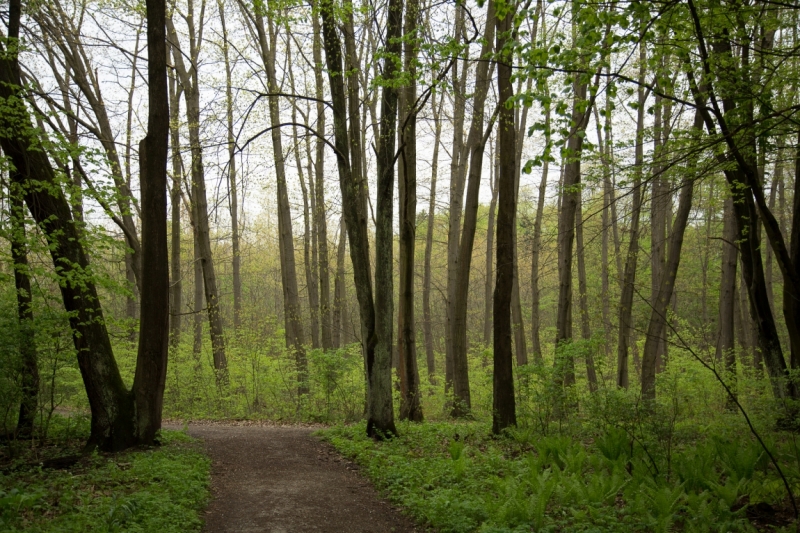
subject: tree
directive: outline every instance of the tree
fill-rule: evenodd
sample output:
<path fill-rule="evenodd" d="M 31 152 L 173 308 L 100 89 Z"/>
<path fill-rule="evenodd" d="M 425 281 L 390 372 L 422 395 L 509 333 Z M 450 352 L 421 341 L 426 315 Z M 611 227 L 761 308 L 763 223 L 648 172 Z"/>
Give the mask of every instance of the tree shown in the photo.
<path fill-rule="evenodd" d="M 498 119 L 499 131 L 499 143 L 498 156 L 500 160 L 498 178 L 497 248 L 496 257 L 496 278 L 494 298 L 494 330 L 493 419 L 492 430 L 494 434 L 499 434 L 508 427 L 516 425 L 516 410 L 514 394 L 511 317 L 511 302 L 513 279 L 513 264 L 514 234 L 513 227 L 516 223 L 515 164 L 516 143 L 512 102 L 513 95 L 511 55 L 506 45 L 512 28 L 513 5 L 499 2 L 496 6 L 496 38 L 498 87 L 500 106 Z"/>
<path fill-rule="evenodd" d="M 401 89 L 399 126 L 400 154 L 398 162 L 399 216 L 400 237 L 399 258 L 400 265 L 398 319 L 398 348 L 401 391 L 400 418 L 415 421 L 422 421 L 423 415 L 420 403 L 419 376 L 417 362 L 415 308 L 414 294 L 417 187 L 416 115 L 418 111 L 416 68 L 419 38 L 417 34 L 419 14 L 419 0 L 406 0 L 403 59 L 405 73 L 409 78 L 406 86 Z"/>
<path fill-rule="evenodd" d="M 189 51 L 190 67 L 187 68 L 178 36 L 171 18 L 166 20 L 174 67 L 183 90 L 191 151 L 191 196 L 192 218 L 198 263 L 201 270 L 211 338 L 214 365 L 220 381 L 225 381 L 227 362 L 222 317 L 220 312 L 219 293 L 217 285 L 217 277 L 211 247 L 203 151 L 200 139 L 200 93 L 198 65 L 203 26 L 202 19 L 199 26 L 195 28 L 193 0 L 188 1 L 187 20 L 189 24 Z M 195 305 L 196 311 L 199 304 L 196 291 Z"/>
<path fill-rule="evenodd" d="M 348 106 L 342 76 L 342 46 L 338 35 L 334 9 L 330 0 L 320 0 L 318 7 L 322 24 L 323 40 L 329 76 L 334 124 L 334 140 L 342 201 L 343 215 L 350 245 L 350 253 L 359 308 L 368 384 L 367 395 L 368 435 L 379 438 L 397 434 L 393 418 L 391 387 L 391 329 L 392 325 L 391 296 L 384 286 L 380 306 L 373 299 L 372 284 L 369 267 L 369 247 L 366 228 L 366 213 L 359 188 L 360 174 L 351 168 L 351 157 L 360 157 L 359 150 L 351 150 L 352 144 L 357 137 L 358 131 L 351 131 L 348 136 L 347 112 Z M 394 153 L 393 146 L 391 152 L 382 152 L 380 172 L 383 202 L 391 199 L 392 167 L 387 168 L 387 156 Z M 393 0 L 389 12 L 392 17 L 391 31 L 387 31 L 387 39 L 397 39 L 400 28 L 397 0 Z M 392 229 L 386 222 L 391 222 L 391 207 L 383 203 L 381 239 L 386 239 L 385 231 Z M 385 269 L 387 261 L 391 267 L 391 248 L 382 243 L 380 259 L 375 262 Z M 391 311 L 383 319 L 380 329 L 376 328 L 376 307 Z M 393 127 L 394 121 L 385 120 L 381 137 L 389 143 L 388 129 Z M 390 91 L 387 95 L 386 111 L 396 110 L 396 93 L 394 103 Z M 385 338 L 379 351 L 377 347 L 381 334 L 390 336 L 388 343 Z M 390 267 L 382 276 L 382 282 L 392 272 Z M 357 115 L 351 106 L 351 120 Z M 399 41 L 392 44 L 396 51 Z M 383 74 L 388 77 L 391 73 L 391 69 Z"/>
<path fill-rule="evenodd" d="M 144 198 L 152 209 L 146 220 L 148 240 L 145 250 L 147 270 L 155 272 L 148 282 L 153 284 L 152 303 L 161 307 L 147 310 L 153 314 L 146 320 L 140 334 L 153 336 L 140 346 L 132 392 L 125 389 L 111 346 L 91 267 L 75 221 L 57 175 L 41 145 L 38 131 L 33 127 L 23 94 L 17 51 L 22 6 L 19 0 L 12 0 L 10 4 L 8 37 L 0 47 L 0 97 L 12 112 L 4 113 L 0 119 L 2 131 L 12 133 L 0 136 L 0 146 L 13 164 L 11 182 L 20 190 L 35 221 L 48 241 L 50 254 L 57 273 L 65 309 L 69 312 L 72 336 L 92 415 L 90 436 L 86 446 L 113 451 L 139 444 L 152 444 L 161 421 L 161 410 L 168 337 L 168 271 L 166 249 L 166 172 L 168 120 L 164 30 L 165 4 L 156 0 L 148 1 L 148 46 L 151 56 L 148 73 L 153 98 L 160 101 L 151 106 L 152 120 L 147 144 L 149 152 L 143 163 L 147 172 Z"/>

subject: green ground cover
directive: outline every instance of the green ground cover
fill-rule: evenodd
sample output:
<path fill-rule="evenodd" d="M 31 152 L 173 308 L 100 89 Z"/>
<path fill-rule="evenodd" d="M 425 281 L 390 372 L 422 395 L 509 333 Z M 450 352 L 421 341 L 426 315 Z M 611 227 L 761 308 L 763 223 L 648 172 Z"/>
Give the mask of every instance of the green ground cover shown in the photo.
<path fill-rule="evenodd" d="M 638 435 L 612 428 L 597 432 L 575 428 L 546 436 L 531 428 L 512 431 L 505 438 L 492 438 L 488 422 L 400 424 L 398 438 L 378 443 L 366 437 L 363 424 L 339 426 L 320 433 L 342 453 L 354 459 L 385 494 L 420 522 L 442 533 L 479 531 L 485 533 L 547 531 L 618 532 L 705 532 L 790 531 L 792 512 L 782 481 L 757 442 L 745 435 L 722 431 L 709 431 L 690 440 L 677 438 L 669 452 L 652 439 L 653 435 Z M 796 452 L 791 441 L 771 444 L 795 486 L 798 482 Z"/>
<path fill-rule="evenodd" d="M 143 532 L 162 533 L 199 531 L 202 525 L 200 513 L 208 501 L 210 461 L 201 451 L 196 441 L 181 431 L 162 431 L 161 446 L 148 449 L 137 449 L 115 454 L 94 453 L 65 468 L 50 468 L 53 458 L 78 454 L 88 434 L 88 420 L 79 417 L 67 419 L 55 417 L 50 427 L 50 436 L 44 444 L 18 441 L 0 449 L 3 454 L 0 469 L 0 531 L 63 532 Z"/>

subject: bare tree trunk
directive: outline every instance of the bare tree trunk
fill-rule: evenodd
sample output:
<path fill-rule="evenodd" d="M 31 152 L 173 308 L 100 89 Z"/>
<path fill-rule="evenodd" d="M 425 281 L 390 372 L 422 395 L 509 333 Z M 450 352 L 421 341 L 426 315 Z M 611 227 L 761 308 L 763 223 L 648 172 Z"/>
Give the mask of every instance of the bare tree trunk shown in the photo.
<path fill-rule="evenodd" d="M 182 298 L 181 243 L 181 215 L 180 211 L 181 195 L 181 184 L 183 180 L 183 166 L 180 151 L 179 108 L 180 96 L 174 77 L 170 77 L 169 82 L 170 130 L 172 166 L 172 186 L 170 195 L 171 223 L 170 227 L 171 233 L 171 283 L 170 287 L 171 303 L 171 310 L 170 333 L 172 346 L 177 347 L 180 342 L 183 309 Z"/>
<path fill-rule="evenodd" d="M 31 214 L 48 242 L 50 255 L 59 277 L 59 286 L 71 326 L 73 340 L 92 415 L 91 430 L 88 446 L 98 446 L 107 450 L 117 450 L 130 446 L 135 437 L 133 424 L 134 408 L 133 399 L 124 385 L 115 360 L 93 279 L 82 274 L 90 267 L 77 226 L 72 216 L 68 202 L 57 182 L 55 171 L 44 151 L 30 149 L 30 145 L 38 145 L 39 140 L 30 136 L 35 131 L 19 90 L 22 85 L 19 66 L 15 53 L 22 10 L 20 0 L 10 0 L 8 15 L 8 40 L 12 46 L 10 52 L 4 49 L 4 43 L 0 41 L 0 98 L 14 108 L 0 116 L 0 147 L 13 164 L 11 183 L 21 191 Z M 16 132 L 12 137 L 3 132 Z"/>
<path fill-rule="evenodd" d="M 469 156 L 469 166 L 466 205 L 463 211 L 464 221 L 459 243 L 458 230 L 455 235 L 455 250 L 459 253 L 455 262 L 455 286 L 460 288 L 453 291 L 449 314 L 451 330 L 450 335 L 453 364 L 453 403 L 450 416 L 461 417 L 469 415 L 471 407 L 467 358 L 467 305 L 474 241 L 479 203 L 479 195 L 484 149 L 494 123 L 494 115 L 489 121 L 488 126 L 484 132 L 484 109 L 490 81 L 489 67 L 491 63 L 487 59 L 491 53 L 495 22 L 494 11 L 494 2 L 490 0 L 487 7 L 485 38 L 480 54 L 481 61 L 476 68 L 475 94 L 473 104 L 473 115 L 466 145 Z M 460 219 L 462 197 L 458 195 L 458 209 Z M 451 210 L 456 206 L 451 201 Z M 447 248 L 451 248 L 449 240 Z"/>
<path fill-rule="evenodd" d="M 39 383 L 38 357 L 33 320 L 32 299 L 29 265 L 27 253 L 28 245 L 24 221 L 25 217 L 25 209 L 22 191 L 13 186 L 9 193 L 10 198 L 11 252 L 14 272 L 19 328 L 19 353 L 21 357 L 21 398 L 16 431 L 18 436 L 27 437 L 32 435 L 38 405 Z"/>
<path fill-rule="evenodd" d="M 202 349 L 202 341 L 204 301 L 204 288 L 202 264 L 197 232 L 193 215 L 192 219 L 193 233 L 193 263 L 194 285 L 194 300 L 193 304 L 194 322 L 193 349 L 194 354 L 199 357 Z"/>
<path fill-rule="evenodd" d="M 521 304 L 519 281 L 519 260 L 517 230 L 516 224 L 514 228 L 514 275 L 512 291 L 512 320 L 513 324 L 515 353 L 517 364 L 520 366 L 528 364 L 528 357 L 526 339 Z M 522 167 L 521 160 L 527 126 L 528 106 L 523 105 L 522 111 L 518 107 L 515 111 L 515 131 L 520 132 L 516 137 L 515 164 L 515 194 L 518 200 Z M 535 17 L 532 38 L 532 42 L 536 41 L 539 19 Z M 526 94 L 530 94 L 532 86 L 533 78 L 529 77 L 527 81 Z M 542 5 L 541 0 L 536 7 L 541 13 Z M 521 90 L 521 79 L 518 86 Z M 519 204 L 517 199 L 514 204 Z"/>
<path fill-rule="evenodd" d="M 184 57 L 179 47 L 178 37 L 171 19 L 167 18 L 167 28 L 169 32 L 174 66 L 183 89 L 189 132 L 189 139 L 192 156 L 192 202 L 194 225 L 205 292 L 206 309 L 208 316 L 214 366 L 220 380 L 226 380 L 227 366 L 223 326 L 219 305 L 219 295 L 216 276 L 211 249 L 204 167 L 202 156 L 202 147 L 200 143 L 200 109 L 198 72 L 196 67 L 199 54 L 199 42 L 193 22 L 193 4 L 190 0 L 188 16 L 190 35 L 189 57 L 192 58 L 192 67 L 187 70 L 184 61 Z"/>
<path fill-rule="evenodd" d="M 385 339 L 380 358 L 376 357 L 376 345 L 379 339 L 376 333 L 376 316 L 369 265 L 369 246 L 367 238 L 366 210 L 362 202 L 362 192 L 358 187 L 362 179 L 360 174 L 355 174 L 351 165 L 351 157 L 361 157 L 350 151 L 353 141 L 358 135 L 358 130 L 348 133 L 347 116 L 347 96 L 345 92 L 342 73 L 342 49 L 338 34 L 333 5 L 329 0 L 320 0 L 319 13 L 322 20 L 323 39 L 329 78 L 334 124 L 334 135 L 344 218 L 347 230 L 355 284 L 359 305 L 362 335 L 368 378 L 368 435 L 375 436 L 396 434 L 393 418 L 391 390 L 391 336 L 387 345 Z M 380 184 L 385 187 L 378 193 L 379 197 L 388 195 L 391 202 L 391 188 L 386 186 L 384 175 Z M 391 328 L 392 316 L 391 311 L 381 326 Z M 387 38 L 396 38 L 398 27 L 387 33 Z M 396 11 L 398 6 L 393 1 L 390 10 L 394 9 L 393 17 L 398 17 Z M 387 229 L 391 231 L 391 220 L 388 228 L 383 227 L 381 238 L 387 237 L 382 233 Z M 381 308 L 385 312 L 387 302 L 383 300 Z M 391 276 L 391 260 L 386 275 Z M 399 26 L 399 21 L 393 18 L 393 26 Z M 385 249 L 381 255 L 381 262 L 385 260 Z M 379 170 L 392 170 L 384 168 L 385 159 Z M 353 112 L 350 116 L 352 120 L 357 113 Z M 381 135 L 386 140 L 389 135 Z"/>
<path fill-rule="evenodd" d="M 516 223 L 515 164 L 516 145 L 513 109 L 504 104 L 513 98 L 511 56 L 506 52 L 497 60 L 498 87 L 500 107 L 499 116 L 499 148 L 498 155 L 500 162 L 498 178 L 499 184 L 497 227 L 496 281 L 494 299 L 494 328 L 493 345 L 494 349 L 493 382 L 493 434 L 501 434 L 507 427 L 516 426 L 516 414 L 514 393 L 511 315 L 511 301 L 513 286 L 514 227 Z M 512 27 L 512 13 L 506 13 L 503 19 L 496 17 L 496 50 L 503 52 Z"/>
<path fill-rule="evenodd" d="M 257 41 L 270 92 L 268 103 L 271 128 L 271 136 L 277 186 L 277 196 L 280 255 L 287 345 L 293 353 L 298 374 L 298 394 L 304 394 L 308 392 L 307 376 L 308 372 L 298 288 L 291 214 L 288 196 L 283 148 L 280 127 L 280 104 L 278 94 L 281 90 L 276 73 L 277 31 L 272 18 L 268 17 L 265 25 L 263 10 L 255 9 L 252 13 L 247 11 L 247 16 L 254 27 Z"/>
<path fill-rule="evenodd" d="M 582 197 L 579 196 L 576 208 L 576 249 L 579 289 L 579 299 L 581 330 L 581 335 L 582 339 L 587 340 L 591 339 L 591 333 L 588 304 L 588 295 L 583 234 L 583 228 Z M 591 392 L 595 392 L 598 386 L 594 360 L 594 355 L 588 346 L 585 353 L 585 359 L 587 374 L 588 385 Z"/>
<path fill-rule="evenodd" d="M 293 99 L 292 106 L 292 118 L 293 126 L 295 163 L 301 188 L 304 208 L 303 212 L 304 232 L 303 236 L 304 252 L 304 266 L 309 305 L 312 345 L 313 350 L 321 347 L 320 337 L 319 314 L 320 305 L 319 298 L 317 249 L 316 220 L 311 221 L 316 212 L 315 189 L 311 172 L 308 173 L 308 186 L 306 185 L 300 153 L 300 142 L 297 129 L 297 102 Z M 291 93 L 296 94 L 293 71 L 289 69 L 289 76 Z M 287 46 L 287 62 L 292 65 L 291 48 Z"/>
<path fill-rule="evenodd" d="M 299 137 L 297 133 L 297 127 L 293 125 L 294 136 L 296 165 L 302 193 L 304 207 L 303 212 L 304 232 L 303 236 L 304 266 L 309 305 L 312 345 L 313 350 L 320 348 L 319 323 L 318 317 L 319 303 L 319 298 L 316 271 L 316 262 L 313 256 L 312 251 L 314 237 L 310 219 L 315 210 L 313 206 L 309 206 L 309 192 L 306 184 L 299 152 Z M 292 122 L 297 123 L 296 110 L 293 106 Z M 310 185 L 313 193 L 313 182 L 309 173 Z M 293 94 L 296 89 L 292 88 Z"/>
<path fill-rule="evenodd" d="M 655 297 L 651 302 L 651 314 L 646 337 L 642 362 L 641 388 L 642 398 L 650 401 L 655 400 L 656 394 L 655 381 L 660 353 L 664 344 L 667 323 L 666 316 L 669 305 L 672 301 L 675 279 L 678 271 L 683 240 L 691 208 L 693 192 L 693 179 L 689 178 L 684 180 L 681 190 L 678 209 L 672 230 L 668 258 L 660 272 L 659 289 Z M 698 113 L 695 122 L 695 129 L 700 129 L 701 124 Z"/>
<path fill-rule="evenodd" d="M 558 255 L 559 289 L 557 319 L 556 354 L 557 380 L 563 387 L 575 384 L 574 361 L 565 351 L 559 349 L 560 344 L 572 342 L 572 279 L 573 275 L 572 264 L 577 206 L 579 201 L 581 176 L 581 153 L 585 129 L 588 122 L 589 112 L 580 110 L 579 106 L 584 105 L 587 95 L 588 83 L 580 83 L 576 81 L 573 85 L 574 98 L 572 116 L 573 128 L 567 140 L 567 159 L 565 163 L 558 231 Z"/>
<path fill-rule="evenodd" d="M 652 179 L 651 208 L 651 306 L 658 307 L 656 303 L 661 294 L 661 288 L 667 257 L 666 241 L 667 237 L 667 226 L 671 220 L 667 213 L 670 200 L 669 186 L 662 174 L 663 166 L 659 160 L 662 156 L 663 146 L 662 140 L 663 120 L 663 111 L 662 98 L 657 94 L 655 98 L 654 137 L 654 166 Z M 662 339 L 660 335 L 655 350 L 655 368 L 660 367 L 664 355 L 666 344 L 666 338 Z M 646 369 L 648 363 L 647 359 L 648 355 L 646 346 L 644 358 L 644 366 Z M 671 285 L 669 289 L 671 299 L 672 289 Z M 705 279 L 703 285 L 705 288 Z"/>
<path fill-rule="evenodd" d="M 334 295 L 333 318 L 332 343 L 334 348 L 338 348 L 347 343 L 346 326 L 347 321 L 346 316 L 347 309 L 346 302 L 345 272 L 346 236 L 344 217 L 342 217 L 340 224 L 337 254 L 337 265 L 335 279 Z"/>
<path fill-rule="evenodd" d="M 538 189 L 537 208 L 534 223 L 532 246 L 531 288 L 532 296 L 531 319 L 531 328 L 533 359 L 536 364 L 541 364 L 543 360 L 540 338 L 541 319 L 540 312 L 539 264 L 541 251 L 541 242 L 542 224 L 550 160 L 550 152 L 552 144 L 549 134 L 551 123 L 552 109 L 546 105 L 545 126 L 546 137 L 541 180 Z"/>
<path fill-rule="evenodd" d="M 314 191 L 315 199 L 314 222 L 316 229 L 318 253 L 319 282 L 321 334 L 321 342 L 323 350 L 328 350 L 334 347 L 331 319 L 330 275 L 327 227 L 327 213 L 325 201 L 324 175 L 324 154 L 325 144 L 322 139 L 317 138 L 315 150 L 315 184 Z M 315 20 L 313 27 L 313 52 L 315 87 L 317 122 L 316 127 L 321 134 L 325 135 L 325 119 L 323 73 L 319 23 Z"/>
<path fill-rule="evenodd" d="M 598 145 L 602 168 L 603 182 L 603 194 L 601 246 L 601 309 L 604 334 L 604 347 L 606 359 L 610 358 L 612 352 L 611 341 L 611 333 L 612 329 L 610 303 L 609 246 L 609 228 L 612 223 L 616 229 L 616 220 L 610 220 L 610 211 L 612 207 L 613 190 L 611 186 L 610 169 L 610 163 L 607 151 L 610 147 L 608 141 L 610 137 L 610 112 L 606 118 L 605 127 L 601 123 L 596 103 L 594 109 L 595 122 L 597 131 Z M 606 100 L 611 99 L 606 92 Z M 605 128 L 605 136 L 602 133 Z"/>
<path fill-rule="evenodd" d="M 344 274 L 344 258 L 346 251 L 347 234 L 345 233 L 344 216 L 339 223 L 339 238 L 336 253 L 336 276 L 334 277 L 333 300 L 333 326 L 331 332 L 331 341 L 334 348 L 341 348 L 346 342 L 345 328 L 347 308 Z"/>
<path fill-rule="evenodd" d="M 391 369 L 394 317 L 393 286 L 393 232 L 392 228 L 393 210 L 394 168 L 398 89 L 393 78 L 397 75 L 396 59 L 400 58 L 403 10 L 403 0 L 388 0 L 387 13 L 385 55 L 383 65 L 383 77 L 390 82 L 383 86 L 381 92 L 381 109 L 377 163 L 375 258 L 375 308 L 377 340 L 373 361 L 368 361 L 368 373 L 370 380 L 370 389 L 367 431 L 370 436 L 381 438 L 388 434 L 397 434 L 392 404 Z"/>
<path fill-rule="evenodd" d="M 224 57 L 226 77 L 226 110 L 227 128 L 229 205 L 231 220 L 232 273 L 234 310 L 234 328 L 238 330 L 241 325 L 242 301 L 241 264 L 238 196 L 235 150 L 235 139 L 233 123 L 232 70 L 229 54 L 229 44 L 228 33 L 226 25 L 223 0 L 218 0 L 218 8 L 223 35 L 221 43 Z"/>
<path fill-rule="evenodd" d="M 490 344 L 492 336 L 492 295 L 494 288 L 494 282 L 493 275 L 494 266 L 492 253 L 494 250 L 494 237 L 498 191 L 498 173 L 496 170 L 499 164 L 499 159 L 497 155 L 499 150 L 499 145 L 492 151 L 490 145 L 490 185 L 492 192 L 488 216 L 487 229 L 487 237 L 485 267 L 484 306 L 484 333 L 483 340 L 484 346 L 488 348 Z M 499 144 L 499 135 L 496 139 L 495 145 Z"/>
<path fill-rule="evenodd" d="M 148 84 L 148 111 L 147 134 L 140 144 L 140 164 L 142 252 L 141 267 L 146 274 L 141 278 L 141 307 L 138 350 L 136 368 L 132 389 L 136 407 L 135 430 L 139 443 L 153 444 L 161 427 L 169 344 L 169 294 L 170 276 L 167 231 L 167 168 L 170 120 L 167 69 L 166 20 L 166 0 L 151 0 L 147 2 Z"/>
<path fill-rule="evenodd" d="M 414 310 L 415 258 L 417 187 L 417 157 L 416 146 L 417 90 L 416 67 L 419 37 L 417 33 L 419 14 L 418 0 L 407 0 L 404 31 L 404 70 L 409 79 L 408 84 L 403 88 L 399 115 L 400 119 L 398 137 L 401 143 L 398 164 L 399 214 L 399 229 L 400 235 L 399 250 L 400 262 L 398 317 L 398 349 L 401 393 L 400 420 L 423 421 L 423 413 L 420 405 Z"/>
<path fill-rule="evenodd" d="M 645 73 L 645 49 L 643 44 L 640 48 L 640 63 L 638 99 L 633 189 L 629 247 L 626 260 L 619 307 L 619 323 L 617 369 L 617 386 L 623 388 L 629 388 L 628 352 L 632 327 L 631 323 L 634 287 L 639 247 L 640 216 L 642 200 L 641 181 L 643 170 L 643 145 L 644 119 L 646 96 L 643 85 Z"/>
<path fill-rule="evenodd" d="M 729 380 L 735 380 L 735 340 L 734 334 L 735 328 L 735 309 L 737 297 L 736 283 L 738 255 L 738 249 L 735 245 L 736 235 L 736 223 L 733 211 L 732 198 L 725 199 L 723 218 L 722 253 L 719 306 L 719 329 L 716 350 L 716 361 L 724 361 Z M 728 386 L 734 385 L 731 390 L 735 391 L 735 381 L 731 381 Z"/>
<path fill-rule="evenodd" d="M 468 67 L 468 61 L 454 63 L 452 71 L 453 99 L 453 142 L 451 152 L 448 223 L 447 256 L 447 288 L 445 342 L 445 392 L 449 393 L 454 387 L 454 341 L 452 337 L 454 329 L 455 312 L 455 299 L 460 290 L 457 283 L 461 220 L 466 173 L 465 169 L 466 147 L 463 137 L 466 101 L 466 82 Z M 465 15 L 460 7 L 456 5 L 455 39 L 460 40 L 463 36 Z M 459 76 L 459 67 L 463 68 Z"/>
<path fill-rule="evenodd" d="M 439 154 L 439 148 L 441 140 L 441 111 L 444 98 L 439 101 L 438 108 L 435 100 L 436 94 L 435 92 L 431 94 L 431 104 L 434 116 L 434 140 L 429 201 L 427 217 L 426 240 L 424 263 L 423 286 L 423 329 L 425 341 L 426 358 L 429 382 L 434 385 L 435 363 L 431 312 L 431 261 L 435 220 L 436 194 Z"/>

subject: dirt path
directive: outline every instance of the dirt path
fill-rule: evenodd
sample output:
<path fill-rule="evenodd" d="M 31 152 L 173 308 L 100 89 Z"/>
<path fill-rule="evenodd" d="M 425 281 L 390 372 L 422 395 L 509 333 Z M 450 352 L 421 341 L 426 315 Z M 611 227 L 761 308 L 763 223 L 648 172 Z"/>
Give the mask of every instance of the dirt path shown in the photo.
<path fill-rule="evenodd" d="M 203 440 L 212 460 L 212 500 L 207 510 L 205 532 L 255 532 L 276 533 L 319 532 L 408 533 L 418 531 L 410 521 L 379 496 L 368 480 L 358 473 L 356 465 L 338 455 L 331 446 L 312 436 L 313 429 L 300 427 L 215 425 L 189 425 L 189 434 Z"/>

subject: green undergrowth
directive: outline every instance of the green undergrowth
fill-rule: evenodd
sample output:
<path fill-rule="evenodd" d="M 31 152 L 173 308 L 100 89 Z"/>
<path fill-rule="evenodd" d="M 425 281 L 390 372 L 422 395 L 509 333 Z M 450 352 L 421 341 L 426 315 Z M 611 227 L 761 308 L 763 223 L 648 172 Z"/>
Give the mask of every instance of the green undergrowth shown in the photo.
<path fill-rule="evenodd" d="M 51 443 L 39 443 L 35 446 L 22 441 L 0 448 L 3 454 L 0 469 L 0 531 L 71 532 L 145 532 L 162 533 L 200 531 L 202 524 L 200 513 L 207 503 L 210 461 L 201 451 L 197 442 L 181 431 L 162 431 L 161 446 L 112 454 L 95 453 L 82 457 L 74 464 L 51 468 L 54 459 L 78 453 L 86 438 L 87 431 L 74 431 L 75 422 L 65 424 L 59 420 L 60 426 L 73 426 L 69 433 L 59 432 L 59 427 L 51 428 Z"/>
<path fill-rule="evenodd" d="M 354 459 L 386 495 L 421 523 L 440 532 L 528 532 L 532 531 L 707 532 L 789 531 L 792 514 L 782 482 L 758 443 L 746 435 L 709 434 L 691 443 L 679 444 L 665 457 L 619 428 L 598 432 L 544 435 L 531 429 L 517 429 L 500 438 L 491 437 L 489 423 L 478 422 L 399 424 L 400 437 L 380 443 L 366 437 L 364 424 L 334 427 L 319 433 L 342 453 Z M 788 447 L 777 446 L 774 453 L 792 463 Z M 798 484 L 796 462 L 789 481 Z"/>

